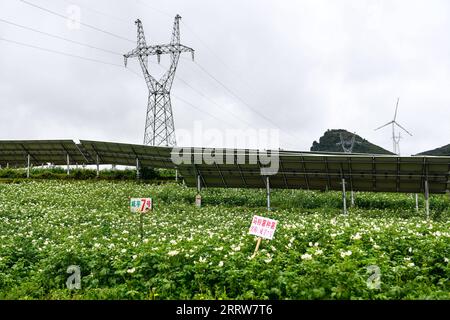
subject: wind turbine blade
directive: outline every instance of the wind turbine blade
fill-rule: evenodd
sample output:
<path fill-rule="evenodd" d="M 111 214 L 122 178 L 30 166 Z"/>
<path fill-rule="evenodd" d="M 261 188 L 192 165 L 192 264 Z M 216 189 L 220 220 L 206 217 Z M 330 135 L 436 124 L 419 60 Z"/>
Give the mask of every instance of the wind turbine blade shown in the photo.
<path fill-rule="evenodd" d="M 398 98 L 396 106 L 395 113 L 393 121 L 395 122 L 396 120 L 397 112 L 398 110 L 399 98 Z"/>
<path fill-rule="evenodd" d="M 393 121 L 392 121 L 388 122 L 388 123 L 384 125 L 379 127 L 380 128 L 375 129 L 375 131 L 376 131 L 393 123 Z"/>
<path fill-rule="evenodd" d="M 411 136 L 412 136 L 412 134 L 399 124 L 396 122 L 393 123 L 395 124 L 402 129 Z"/>

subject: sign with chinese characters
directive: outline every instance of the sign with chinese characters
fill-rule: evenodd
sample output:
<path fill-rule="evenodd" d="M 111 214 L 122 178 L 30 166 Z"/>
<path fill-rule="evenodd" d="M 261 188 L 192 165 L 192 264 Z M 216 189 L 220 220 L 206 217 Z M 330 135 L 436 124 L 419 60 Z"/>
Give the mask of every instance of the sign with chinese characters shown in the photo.
<path fill-rule="evenodd" d="M 271 240 L 272 239 L 275 232 L 278 221 L 271 219 L 258 216 L 255 215 L 253 218 L 252 223 L 249 230 L 249 234 L 257 236 L 263 238 Z"/>
<path fill-rule="evenodd" d="M 151 210 L 152 210 L 152 199 L 150 198 L 131 198 L 130 201 L 130 211 L 133 212 L 145 213 Z"/>

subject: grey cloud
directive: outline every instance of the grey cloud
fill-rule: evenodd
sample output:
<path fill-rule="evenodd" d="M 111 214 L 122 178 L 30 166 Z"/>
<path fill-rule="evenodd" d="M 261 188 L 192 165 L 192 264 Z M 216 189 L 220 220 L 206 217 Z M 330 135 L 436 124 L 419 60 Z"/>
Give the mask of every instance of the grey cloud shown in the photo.
<path fill-rule="evenodd" d="M 392 119 L 396 97 L 400 96 L 399 122 L 414 133 L 414 137 L 405 137 L 401 143 L 402 154 L 411 154 L 449 143 L 450 96 L 449 59 L 450 47 L 446 40 L 450 24 L 448 17 L 450 4 L 445 1 L 368 0 L 263 1 L 217 1 L 195 0 L 152 1 L 151 5 L 168 14 L 162 14 L 138 3 L 143 1 L 29 0 L 64 14 L 70 2 L 81 7 L 82 21 L 134 40 L 136 36 L 134 21 L 138 17 L 143 21 L 148 43 L 169 42 L 174 15 L 180 12 L 185 23 L 181 25 L 181 42 L 196 49 L 196 61 L 259 112 L 283 129 L 280 142 L 282 148 L 306 150 L 327 128 L 347 128 L 386 148 L 391 148 L 389 130 L 374 132 L 374 128 Z M 147 96 L 145 80 L 120 67 L 99 64 L 31 49 L 0 41 L 0 139 L 72 138 L 96 139 L 137 143 L 142 142 Z M 179 63 L 178 76 L 222 106 L 218 107 L 194 92 L 180 80 L 176 79 L 172 90 L 176 127 L 191 130 L 194 120 L 202 120 L 205 127 L 222 129 L 239 127 L 270 128 L 275 127 L 231 96 L 190 61 L 183 59 Z M 66 29 L 65 21 L 13 0 L 5 0 L 0 3 L 1 18 L 31 27 L 121 53 L 129 51 L 135 44 L 81 27 L 78 31 Z M 121 65 L 122 58 L 36 34 L 0 23 L 0 37 L 10 39 Z M 186 100 L 220 119 L 214 119 L 194 109 L 175 97 Z M 105 17 L 85 8 L 87 6 L 117 18 Z M 140 73 L 137 61 L 130 61 L 130 68 Z M 228 67 L 223 64 L 203 43 L 213 50 Z M 238 121 L 228 110 L 242 119 Z M 150 65 L 157 73 L 158 66 Z"/>

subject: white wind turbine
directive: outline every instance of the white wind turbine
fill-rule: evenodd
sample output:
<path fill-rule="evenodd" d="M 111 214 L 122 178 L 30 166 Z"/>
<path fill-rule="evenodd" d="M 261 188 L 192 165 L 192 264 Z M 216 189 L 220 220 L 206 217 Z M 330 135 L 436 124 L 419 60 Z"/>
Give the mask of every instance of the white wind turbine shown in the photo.
<path fill-rule="evenodd" d="M 395 111 L 394 118 L 393 120 L 380 127 L 374 130 L 376 131 L 380 129 L 389 125 L 392 125 L 392 133 L 393 149 L 393 153 L 395 154 L 399 154 L 400 152 L 400 148 L 399 144 L 400 140 L 400 132 L 398 137 L 395 134 L 395 126 L 397 126 L 411 136 L 413 135 L 409 132 L 397 122 L 396 121 L 397 114 L 399 101 L 399 98 L 398 98 Z"/>

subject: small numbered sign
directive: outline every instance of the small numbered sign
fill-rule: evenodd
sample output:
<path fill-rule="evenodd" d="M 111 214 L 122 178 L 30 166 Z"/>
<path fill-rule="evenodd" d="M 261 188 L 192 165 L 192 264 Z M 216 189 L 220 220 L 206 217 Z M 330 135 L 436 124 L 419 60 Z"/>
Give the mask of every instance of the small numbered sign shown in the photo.
<path fill-rule="evenodd" d="M 255 215 L 253 218 L 252 223 L 249 230 L 249 234 L 257 236 L 263 238 L 271 240 L 272 239 L 276 229 L 278 221 L 271 219 L 258 216 Z"/>
<path fill-rule="evenodd" d="M 131 198 L 130 201 L 130 211 L 133 212 L 145 213 L 151 210 L 152 210 L 152 199 L 150 198 Z"/>

